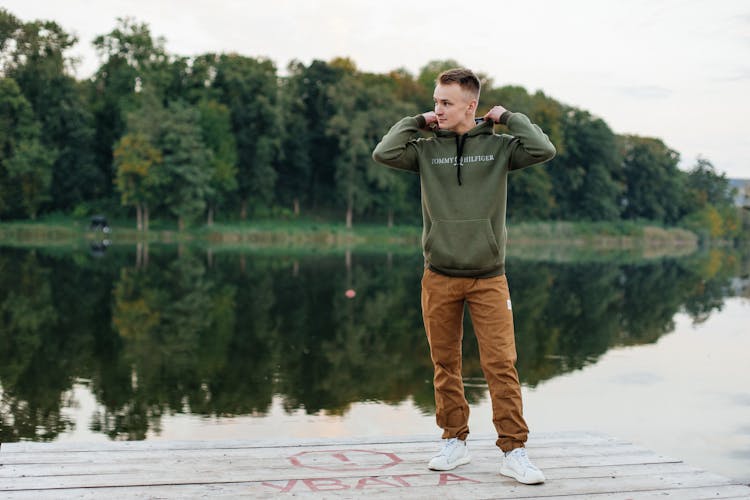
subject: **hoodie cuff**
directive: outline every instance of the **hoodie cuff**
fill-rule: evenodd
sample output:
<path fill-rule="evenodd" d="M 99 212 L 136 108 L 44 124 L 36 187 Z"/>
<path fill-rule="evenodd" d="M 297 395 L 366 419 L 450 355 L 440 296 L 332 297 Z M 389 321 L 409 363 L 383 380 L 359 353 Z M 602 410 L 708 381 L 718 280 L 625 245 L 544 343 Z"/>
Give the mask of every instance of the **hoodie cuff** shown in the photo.
<path fill-rule="evenodd" d="M 418 128 L 422 129 L 426 128 L 426 120 L 422 114 L 420 114 L 413 117 L 417 120 Z"/>
<path fill-rule="evenodd" d="M 500 116 L 499 121 L 499 123 L 506 126 L 509 119 L 512 115 L 513 114 L 511 111 L 507 110 Z"/>

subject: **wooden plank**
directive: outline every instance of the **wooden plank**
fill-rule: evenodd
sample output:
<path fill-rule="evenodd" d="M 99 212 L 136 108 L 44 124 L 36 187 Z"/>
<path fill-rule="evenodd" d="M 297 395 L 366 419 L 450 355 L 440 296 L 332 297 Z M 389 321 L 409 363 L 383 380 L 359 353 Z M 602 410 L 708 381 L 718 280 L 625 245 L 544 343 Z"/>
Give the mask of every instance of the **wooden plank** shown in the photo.
<path fill-rule="evenodd" d="M 103 446 L 77 445 L 68 448 L 37 443 L 20 443 L 10 451 L 4 445 L 0 454 L 0 495 L 4 498 L 99 498 L 106 496 L 121 498 L 182 498 L 196 496 L 274 498 L 280 496 L 348 498 L 365 494 L 374 498 L 579 498 L 623 499 L 673 496 L 677 498 L 750 498 L 750 488 L 729 479 L 703 471 L 635 445 L 596 433 L 555 433 L 529 440 L 529 454 L 549 478 L 545 485 L 525 486 L 499 474 L 500 455 L 494 444 L 494 435 L 470 441 L 473 462 L 448 473 L 428 471 L 425 464 L 440 446 L 433 437 L 412 436 L 391 438 L 286 440 L 265 442 L 255 440 L 107 443 Z"/>
<path fill-rule="evenodd" d="M 395 443 L 379 445 L 367 445 L 355 442 L 334 447 L 330 446 L 289 447 L 281 448 L 210 448 L 198 450 L 169 449 L 151 450 L 120 450 L 102 451 L 39 453 L 34 452 L 0 455 L 0 465 L 31 465 L 73 463 L 87 463 L 147 461 L 190 459 L 197 456 L 210 460 L 224 460 L 243 457 L 255 459 L 274 458 L 285 458 L 304 452 L 323 452 L 339 449 L 363 449 L 397 453 L 405 459 L 423 460 L 434 455 L 440 447 L 433 443 Z M 528 447 L 532 459 L 563 455 L 584 456 L 617 453 L 649 452 L 650 450 L 630 444 L 609 442 L 605 444 L 593 445 L 564 445 L 552 447 Z M 469 450 L 472 455 L 500 458 L 500 452 L 493 444 L 486 443 L 470 443 Z"/>
<path fill-rule="evenodd" d="M 242 475 L 242 480 L 261 480 L 270 477 L 298 477 L 301 469 L 311 477 L 325 477 L 340 469 L 342 457 L 350 461 L 354 459 L 362 466 L 376 471 L 394 461 L 393 468 L 408 473 L 423 471 L 427 461 L 434 453 L 434 449 L 414 450 L 412 445 L 403 451 L 392 448 L 380 448 L 362 446 L 353 451 L 349 450 L 314 447 L 301 452 L 295 449 L 281 455 L 275 450 L 259 449 L 216 452 L 196 454 L 183 451 L 171 452 L 123 454 L 103 452 L 61 455 L 50 463 L 28 463 L 4 464 L 0 469 L 0 491 L 10 489 L 10 483 L 20 487 L 24 482 L 46 483 L 46 477 L 71 476 L 62 480 L 72 482 L 78 481 L 80 486 L 92 485 L 88 481 L 104 481 L 108 474 L 125 475 L 141 475 L 141 479 L 153 476 L 161 477 L 164 470 L 169 470 L 172 478 L 186 476 L 192 479 L 196 471 L 221 479 L 235 471 Z M 669 462 L 667 458 L 658 456 L 647 450 L 629 444 L 605 447 L 566 447 L 529 450 L 535 461 L 541 467 L 631 464 Z M 494 448 L 483 450 L 472 450 L 473 467 L 486 464 L 490 467 L 499 467 L 500 455 Z M 353 471 L 349 468 L 347 474 L 363 469 L 359 466 Z M 80 459 L 79 455 L 85 455 L 85 460 Z"/>
<path fill-rule="evenodd" d="M 596 495 L 614 498 L 638 498 L 660 496 L 670 493 L 679 498 L 718 498 L 750 494 L 750 488 L 729 483 L 723 478 L 716 478 L 709 473 L 692 472 L 664 477 L 651 476 L 617 477 L 604 481 L 600 479 L 571 479 L 549 480 L 544 485 L 526 486 L 499 475 L 485 477 L 456 474 L 451 472 L 407 477 L 402 476 L 356 477 L 343 480 L 336 478 L 289 482 L 241 482 L 237 483 L 122 487 L 89 488 L 12 492 L 4 493 L 4 499 L 34 498 L 146 498 L 236 497 L 257 498 L 276 498 L 290 496 L 308 498 L 348 498 L 365 495 L 369 498 L 400 498 L 419 499 L 450 498 L 501 499 L 530 498 L 590 498 Z"/>
<path fill-rule="evenodd" d="M 61 469 L 57 475 L 4 478 L 0 481 L 0 492 L 28 489 L 88 487 L 174 484 L 262 481 L 272 478 L 276 480 L 285 481 L 336 477 L 342 479 L 361 476 L 362 471 L 320 471 L 312 469 L 267 469 L 251 463 L 240 468 L 234 464 L 213 463 L 198 467 L 177 468 L 170 464 L 166 464 L 162 467 L 136 471 L 116 471 L 108 473 L 81 473 L 75 474 Z M 576 459 L 555 458 L 550 461 L 536 461 L 549 477 L 557 477 L 554 468 L 591 468 L 589 475 L 596 474 L 595 467 L 604 467 L 649 466 L 650 455 L 636 455 L 628 458 L 606 457 L 588 457 Z M 373 476 L 388 474 L 405 475 L 412 474 L 421 475 L 429 473 L 423 461 L 417 464 L 408 464 L 379 471 L 366 471 Z M 483 474 L 497 474 L 499 470 L 499 462 L 479 462 L 475 460 L 472 464 L 462 467 L 461 471 Z"/>
<path fill-rule="evenodd" d="M 439 435 L 429 435 L 395 436 L 383 436 L 352 438 L 317 438 L 266 440 L 219 440 L 205 441 L 197 440 L 167 441 L 145 441 L 93 442 L 84 443 L 72 442 L 59 442 L 49 443 L 27 442 L 3 443 L 0 447 L 0 458 L 7 453 L 91 451 L 166 450 L 189 450 L 212 449 L 257 448 L 326 446 L 339 446 L 355 443 L 364 444 L 422 443 L 440 443 Z M 530 434 L 527 445 L 537 447 L 554 446 L 562 443 L 575 444 L 593 444 L 618 440 L 605 434 L 590 432 L 573 431 L 569 432 L 545 433 Z M 468 438 L 470 443 L 481 442 L 494 442 L 496 437 L 490 434 L 472 435 Z"/>
<path fill-rule="evenodd" d="M 662 500 L 666 498 L 676 498 L 680 500 L 736 499 L 743 499 L 747 500 L 750 496 L 750 488 L 744 485 L 728 485 L 730 486 L 712 487 L 695 487 L 676 489 L 660 489 L 638 492 L 637 497 L 638 500 Z M 632 492 L 626 492 L 622 493 L 601 493 L 582 495 L 577 495 L 555 496 L 545 497 L 546 500 L 633 500 L 634 496 Z"/>
<path fill-rule="evenodd" d="M 100 486 L 110 484 L 129 484 L 152 482 L 196 482 L 196 472 L 207 478 L 200 482 L 210 482 L 264 480 L 270 477 L 281 480 L 287 480 L 302 477 L 329 477 L 333 474 L 343 477 L 360 475 L 362 471 L 341 471 L 337 472 L 290 467 L 272 469 L 261 463 L 249 463 L 238 467 L 237 463 L 212 463 L 209 467 L 196 461 L 192 463 L 164 463 L 162 467 L 151 467 L 136 463 L 112 465 L 108 464 L 92 464 L 87 468 L 74 469 L 64 466 L 31 471 L 24 468 L 9 468 L 8 474 L 2 479 L 7 480 L 0 491 L 11 489 L 22 489 L 24 481 L 39 489 L 49 482 L 49 487 L 60 486 L 66 477 L 72 477 L 67 481 L 80 481 L 75 486 Z M 612 460 L 598 460 L 596 465 L 590 459 L 576 465 L 568 461 L 544 462 L 544 469 L 548 477 L 586 477 L 664 473 L 673 472 L 699 471 L 680 462 L 644 463 L 648 456 L 640 456 L 637 460 L 622 464 L 612 464 Z M 500 462 L 495 460 L 482 460 L 475 458 L 471 464 L 460 468 L 465 472 L 492 474 L 499 471 Z M 415 463 L 402 463 L 392 469 L 372 470 L 373 474 L 385 473 L 420 474 L 427 472 L 426 460 Z"/>

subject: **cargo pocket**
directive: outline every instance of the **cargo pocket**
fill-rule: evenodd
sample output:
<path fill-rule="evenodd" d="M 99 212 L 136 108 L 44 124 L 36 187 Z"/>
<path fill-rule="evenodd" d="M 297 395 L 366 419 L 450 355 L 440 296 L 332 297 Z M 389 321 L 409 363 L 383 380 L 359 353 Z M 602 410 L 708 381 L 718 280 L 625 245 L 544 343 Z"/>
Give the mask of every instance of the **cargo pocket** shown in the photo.
<path fill-rule="evenodd" d="M 437 268 L 463 270 L 486 270 L 500 265 L 500 254 L 499 247 L 492 229 L 489 219 L 459 220 L 443 220 L 435 219 L 425 241 L 424 250 L 428 262 Z"/>

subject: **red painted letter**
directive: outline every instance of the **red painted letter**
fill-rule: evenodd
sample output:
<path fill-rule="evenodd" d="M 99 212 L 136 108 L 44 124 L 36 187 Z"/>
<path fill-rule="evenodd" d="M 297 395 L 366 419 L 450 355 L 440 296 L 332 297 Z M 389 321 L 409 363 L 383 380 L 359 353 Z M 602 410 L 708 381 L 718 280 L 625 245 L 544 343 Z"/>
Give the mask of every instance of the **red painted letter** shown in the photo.
<path fill-rule="evenodd" d="M 354 489 L 362 489 L 368 486 L 368 482 L 370 486 L 374 486 L 381 485 L 393 487 L 401 487 L 397 484 L 390 483 L 378 478 L 371 477 L 369 478 L 364 478 L 360 479 Z"/>
<path fill-rule="evenodd" d="M 441 473 L 438 486 L 444 486 L 451 482 L 456 482 L 467 481 L 476 483 L 480 483 L 480 481 L 474 480 L 453 474 L 449 473 Z"/>
<path fill-rule="evenodd" d="M 402 478 L 409 477 L 415 477 L 419 475 L 417 474 L 409 474 L 407 475 L 403 475 L 393 476 L 393 479 L 400 484 L 406 487 L 410 487 L 411 485 Z"/>
<path fill-rule="evenodd" d="M 324 479 L 304 479 L 302 480 L 308 488 L 312 491 L 325 491 L 344 490 L 349 489 L 349 486 L 345 484 L 339 479 Z"/>
<path fill-rule="evenodd" d="M 284 487 L 276 485 L 266 482 L 261 483 L 262 485 L 270 487 L 279 489 L 282 492 L 289 492 L 294 486 L 297 482 L 296 478 L 288 481 L 286 486 Z"/>

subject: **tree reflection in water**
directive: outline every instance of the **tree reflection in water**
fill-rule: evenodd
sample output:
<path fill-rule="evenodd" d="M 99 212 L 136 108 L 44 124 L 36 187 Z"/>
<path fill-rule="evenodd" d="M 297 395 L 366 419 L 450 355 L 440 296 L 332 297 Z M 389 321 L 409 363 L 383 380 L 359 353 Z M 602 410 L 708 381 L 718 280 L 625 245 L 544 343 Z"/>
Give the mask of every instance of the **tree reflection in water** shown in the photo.
<path fill-rule="evenodd" d="M 394 404 L 410 398 L 425 412 L 433 411 L 432 371 L 422 325 L 420 303 L 421 255 L 408 254 L 304 254 L 236 253 L 164 246 L 134 251 L 112 247 L 103 258 L 93 259 L 82 253 L 0 248 L 0 378 L 0 441 L 53 440 L 76 426 L 64 414 L 74 383 L 85 379 L 99 404 L 90 429 L 114 439 L 144 439 L 149 431 L 158 431 L 164 414 L 185 413 L 218 418 L 242 415 L 265 415 L 275 394 L 281 396 L 285 410 L 344 414 L 352 403 L 373 400 Z M 735 290 L 729 285 L 746 265 L 737 254 L 715 250 L 688 257 L 645 261 L 548 262 L 510 259 L 507 266 L 514 305 L 520 378 L 529 386 L 592 363 L 613 346 L 651 343 L 673 328 L 673 315 L 684 310 L 696 321 L 704 321 Z M 473 403 L 485 396 L 476 344 L 467 311 L 465 319 L 464 364 L 468 400 Z"/>

